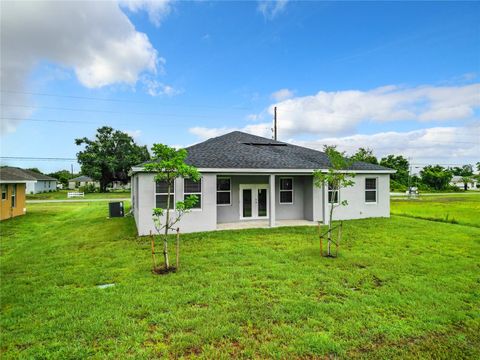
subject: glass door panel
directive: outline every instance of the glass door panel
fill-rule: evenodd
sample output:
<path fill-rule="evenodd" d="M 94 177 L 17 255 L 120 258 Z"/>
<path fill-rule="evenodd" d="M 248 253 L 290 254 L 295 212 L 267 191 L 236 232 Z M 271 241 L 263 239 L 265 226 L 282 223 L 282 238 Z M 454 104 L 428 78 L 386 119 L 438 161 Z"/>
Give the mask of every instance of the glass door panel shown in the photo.
<path fill-rule="evenodd" d="M 242 206 L 243 212 L 242 216 L 245 218 L 249 218 L 252 217 L 252 208 L 253 210 L 252 203 L 252 189 L 243 189 L 242 192 Z"/>
<path fill-rule="evenodd" d="M 266 217 L 267 215 L 267 189 L 261 189 L 259 188 L 257 192 L 257 207 L 258 217 Z"/>

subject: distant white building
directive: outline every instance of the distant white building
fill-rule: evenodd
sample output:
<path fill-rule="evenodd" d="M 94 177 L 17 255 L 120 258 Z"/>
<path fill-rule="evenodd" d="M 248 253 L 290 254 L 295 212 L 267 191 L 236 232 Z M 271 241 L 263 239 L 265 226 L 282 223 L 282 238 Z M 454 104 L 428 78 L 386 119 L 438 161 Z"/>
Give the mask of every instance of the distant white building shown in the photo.
<path fill-rule="evenodd" d="M 91 185 L 95 186 L 95 188 L 99 188 L 100 187 L 100 183 L 99 182 L 94 180 L 88 176 L 82 175 L 75 178 L 69 180 L 68 184 L 68 188 L 71 189 L 75 189 L 77 188 L 86 186 Z"/>
<path fill-rule="evenodd" d="M 58 181 L 57 179 L 31 170 L 17 168 L 25 174 L 30 177 L 36 179 L 33 181 L 26 181 L 26 194 L 35 194 L 39 193 L 57 191 L 57 185 Z"/>
<path fill-rule="evenodd" d="M 456 186 L 461 189 L 464 190 L 477 190 L 477 180 L 473 178 L 469 177 L 470 181 L 468 181 L 465 185 L 464 178 L 461 176 L 453 176 L 452 180 L 450 181 L 450 185 L 452 186 Z"/>

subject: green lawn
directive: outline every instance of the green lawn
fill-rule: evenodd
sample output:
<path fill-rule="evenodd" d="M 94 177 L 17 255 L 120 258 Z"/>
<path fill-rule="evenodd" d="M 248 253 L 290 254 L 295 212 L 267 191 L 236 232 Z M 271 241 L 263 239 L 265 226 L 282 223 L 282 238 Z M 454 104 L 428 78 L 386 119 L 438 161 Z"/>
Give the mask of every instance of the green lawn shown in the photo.
<path fill-rule="evenodd" d="M 67 198 L 67 192 L 75 192 L 75 190 L 59 190 L 61 191 L 50 192 L 35 194 L 27 194 L 27 200 L 69 200 L 82 199 L 81 197 Z M 86 193 L 83 199 L 111 199 L 126 198 L 130 198 L 130 192 L 126 191 L 114 191 L 116 192 L 98 193 Z"/>
<path fill-rule="evenodd" d="M 391 203 L 391 213 L 394 214 L 432 220 L 456 223 L 473 226 L 480 227 L 480 193 L 465 193 L 467 194 L 422 196 L 418 199 L 411 199 L 413 200 L 394 198 Z"/>
<path fill-rule="evenodd" d="M 340 358 L 434 358 L 455 359 L 480 357 L 480 295 L 479 286 L 480 228 L 395 216 L 390 219 L 374 219 L 345 222 L 341 255 L 338 259 L 319 258 L 315 227 L 245 230 L 182 235 L 182 259 L 180 272 L 162 276 L 150 274 L 151 260 L 149 240 L 136 237 L 133 218 L 107 219 L 107 203 L 53 203 L 28 205 L 28 215 L 1 223 L 1 358 L 156 358 L 160 357 L 247 358 L 307 358 L 336 356 Z M 96 284 L 117 283 L 115 287 L 99 289 Z"/>

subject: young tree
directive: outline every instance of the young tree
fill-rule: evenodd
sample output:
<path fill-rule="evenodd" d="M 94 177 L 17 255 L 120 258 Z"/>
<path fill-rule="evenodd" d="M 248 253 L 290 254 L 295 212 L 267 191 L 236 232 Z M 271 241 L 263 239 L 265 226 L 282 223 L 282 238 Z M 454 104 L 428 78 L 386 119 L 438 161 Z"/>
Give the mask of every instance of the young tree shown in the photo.
<path fill-rule="evenodd" d="M 38 168 L 34 167 L 35 168 L 30 168 L 26 169 L 37 173 L 42 174 L 42 173 Z"/>
<path fill-rule="evenodd" d="M 340 201 L 340 189 L 355 185 L 352 179 L 355 175 L 352 173 L 347 173 L 346 170 L 352 165 L 353 161 L 346 158 L 344 153 L 337 150 L 335 146 L 324 146 L 324 151 L 327 155 L 329 159 L 330 165 L 326 172 L 319 170 L 315 170 L 313 175 L 315 186 L 321 188 L 328 185 L 329 193 L 328 201 L 330 205 L 328 229 L 328 236 L 327 255 L 331 257 L 332 227 L 332 222 L 334 209 L 339 206 L 344 206 L 348 205 L 347 200 Z"/>
<path fill-rule="evenodd" d="M 374 164 L 378 164 L 378 162 L 377 158 L 373 155 L 373 150 L 369 148 L 364 148 L 362 147 L 357 150 L 357 152 L 352 156 L 352 160 L 365 162 L 368 163 Z"/>
<path fill-rule="evenodd" d="M 85 149 L 77 154 L 78 161 L 81 165 L 81 172 L 100 182 L 100 191 L 105 192 L 108 184 L 114 181 L 120 181 L 127 184 L 129 178 L 128 173 L 132 166 L 150 159 L 150 155 L 146 146 L 138 146 L 134 141 L 132 137 L 125 133 L 107 126 L 97 129 L 96 139 L 91 140 L 85 137 L 74 140 L 77 145 L 85 144 Z"/>
<path fill-rule="evenodd" d="M 164 231 L 163 238 L 163 250 L 165 266 L 166 271 L 170 268 L 168 253 L 168 235 L 170 230 L 174 230 L 174 225 L 180 221 L 181 217 L 186 213 L 197 203 L 198 199 L 195 195 L 191 195 L 184 200 L 177 202 L 173 214 L 171 213 L 173 206 L 171 200 L 171 196 L 176 178 L 188 178 L 194 181 L 198 181 L 200 177 L 198 170 L 194 167 L 186 164 L 187 151 L 183 149 L 178 150 L 162 144 L 154 144 L 152 148 L 153 156 L 151 162 L 144 165 L 145 170 L 157 173 L 153 179 L 157 182 L 163 182 L 166 186 L 167 192 L 166 209 L 155 207 L 153 210 L 153 220 L 157 231 L 159 235 Z"/>
<path fill-rule="evenodd" d="M 433 165 L 428 165 L 423 168 L 420 172 L 421 179 L 424 184 L 434 189 L 438 190 L 442 190 L 446 188 L 451 180 L 453 175 L 448 169 L 446 169 L 439 165 L 431 166 Z"/>

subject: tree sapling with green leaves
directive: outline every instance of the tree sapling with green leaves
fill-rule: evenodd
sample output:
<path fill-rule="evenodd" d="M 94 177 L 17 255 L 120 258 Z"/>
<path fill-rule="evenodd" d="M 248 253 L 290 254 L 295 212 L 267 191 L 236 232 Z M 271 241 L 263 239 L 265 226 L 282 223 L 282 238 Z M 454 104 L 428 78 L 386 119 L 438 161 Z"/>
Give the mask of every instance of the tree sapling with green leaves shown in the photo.
<path fill-rule="evenodd" d="M 327 256 L 331 256 L 332 231 L 333 229 L 332 225 L 333 213 L 336 207 L 349 205 L 348 204 L 347 200 L 340 201 L 340 189 L 355 185 L 352 179 L 355 175 L 352 173 L 347 173 L 346 171 L 352 164 L 355 161 L 347 158 L 344 152 L 339 152 L 336 148 L 336 146 L 324 146 L 324 151 L 328 156 L 330 164 L 326 172 L 323 170 L 315 170 L 313 175 L 315 186 L 321 188 L 324 186 L 328 186 L 328 201 L 330 206 L 328 228 L 328 235 Z"/>
<path fill-rule="evenodd" d="M 171 198 L 174 183 L 177 178 L 188 178 L 195 182 L 200 179 L 200 174 L 196 168 L 185 163 L 187 152 L 185 149 L 177 149 L 161 144 L 154 144 L 151 150 L 153 154 L 151 162 L 144 165 L 145 170 L 156 173 L 154 181 L 163 183 L 166 188 L 166 208 L 154 207 L 152 215 L 156 230 L 160 236 L 163 230 L 163 250 L 165 266 L 167 272 L 170 268 L 168 253 L 168 235 L 170 230 L 175 230 L 174 226 L 179 222 L 183 215 L 187 213 L 195 206 L 198 201 L 198 196 L 191 195 L 182 201 L 177 201 L 175 207 Z"/>

